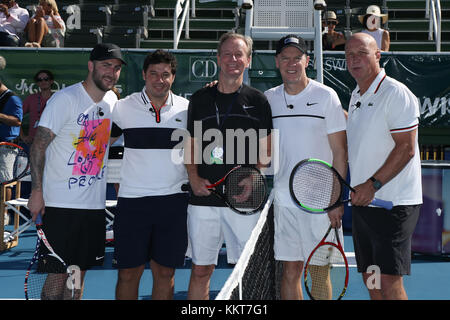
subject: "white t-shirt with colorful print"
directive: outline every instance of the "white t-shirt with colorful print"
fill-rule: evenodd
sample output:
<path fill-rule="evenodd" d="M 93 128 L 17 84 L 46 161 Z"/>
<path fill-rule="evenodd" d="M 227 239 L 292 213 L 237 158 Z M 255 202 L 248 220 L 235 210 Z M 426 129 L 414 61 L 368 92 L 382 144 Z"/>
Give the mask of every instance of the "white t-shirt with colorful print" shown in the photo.
<path fill-rule="evenodd" d="M 80 82 L 57 92 L 51 97 L 40 119 L 39 126 L 45 127 L 51 130 L 56 136 L 47 148 L 43 182 L 43 192 L 46 206 L 82 209 L 105 209 L 106 193 L 106 181 L 109 140 L 111 128 L 111 113 L 117 98 L 113 91 L 108 91 L 100 102 L 95 103 L 88 94 Z"/>

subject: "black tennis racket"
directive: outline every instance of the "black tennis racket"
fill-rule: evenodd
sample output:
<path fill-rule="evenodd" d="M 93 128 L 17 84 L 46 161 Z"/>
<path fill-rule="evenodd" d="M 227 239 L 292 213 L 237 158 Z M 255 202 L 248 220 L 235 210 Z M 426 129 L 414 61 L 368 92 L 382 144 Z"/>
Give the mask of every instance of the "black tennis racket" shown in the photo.
<path fill-rule="evenodd" d="M 7 142 L 0 142 L 0 184 L 4 185 L 18 180 L 27 174 L 28 169 L 29 165 L 29 160 L 28 153 L 20 146 L 16 144 Z"/>
<path fill-rule="evenodd" d="M 42 229 L 42 220 L 39 214 L 36 220 L 36 226 L 38 238 L 35 251 L 25 276 L 24 290 L 26 300 L 72 300 L 76 298 L 75 293 L 75 277 L 70 269 L 62 259 L 54 251 L 47 239 L 45 234 Z"/>
<path fill-rule="evenodd" d="M 237 166 L 232 169 L 221 179 L 211 185 L 207 186 L 208 189 L 219 198 L 224 201 L 225 204 L 234 211 L 240 214 L 249 215 L 256 213 L 263 207 L 267 199 L 268 190 L 265 178 L 257 168 L 246 166 Z M 190 191 L 190 185 L 186 184 L 182 186 L 182 191 Z"/>
<path fill-rule="evenodd" d="M 292 199 L 306 211 L 310 213 L 322 213 L 335 208 L 346 202 L 350 201 L 350 199 L 342 200 L 344 192 L 344 185 L 348 187 L 351 191 L 356 192 L 339 174 L 330 164 L 322 160 L 316 159 L 305 159 L 298 163 L 291 172 L 289 186 Z M 387 201 L 375 198 L 371 203 L 376 206 L 391 210 L 393 205 L 392 201 Z"/>
<path fill-rule="evenodd" d="M 330 225 L 324 237 L 314 249 L 309 256 L 304 269 L 304 283 L 307 294 L 313 300 L 341 300 L 347 290 L 349 275 L 348 262 L 342 247 L 337 229 Z M 330 242 L 326 240 L 332 229 L 334 230 L 334 236 Z"/>

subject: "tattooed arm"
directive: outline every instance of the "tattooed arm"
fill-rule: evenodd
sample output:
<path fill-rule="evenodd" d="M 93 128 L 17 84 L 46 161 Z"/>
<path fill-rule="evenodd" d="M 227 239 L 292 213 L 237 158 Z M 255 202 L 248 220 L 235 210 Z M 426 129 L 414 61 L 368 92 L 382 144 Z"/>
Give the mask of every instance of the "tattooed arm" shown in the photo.
<path fill-rule="evenodd" d="M 36 133 L 30 152 L 31 166 L 32 190 L 28 203 L 28 207 L 32 215 L 34 222 L 38 213 L 44 216 L 45 210 L 45 205 L 43 197 L 43 190 L 42 185 L 45 162 L 45 153 L 48 146 L 55 137 L 55 134 L 50 129 L 39 126 Z"/>

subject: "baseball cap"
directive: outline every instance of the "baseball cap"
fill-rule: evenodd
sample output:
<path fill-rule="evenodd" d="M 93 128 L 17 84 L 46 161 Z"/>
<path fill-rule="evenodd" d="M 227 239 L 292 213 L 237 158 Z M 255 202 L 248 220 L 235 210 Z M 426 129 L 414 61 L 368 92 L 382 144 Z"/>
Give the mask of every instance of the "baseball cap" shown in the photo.
<path fill-rule="evenodd" d="M 292 34 L 285 36 L 280 39 L 277 44 L 276 51 L 276 55 L 278 55 L 285 48 L 291 46 L 295 47 L 304 53 L 306 53 L 307 50 L 305 41 L 300 37 L 296 35 Z"/>
<path fill-rule="evenodd" d="M 121 49 L 117 45 L 110 43 L 101 43 L 96 45 L 93 49 L 90 54 L 90 59 L 91 61 L 96 60 L 100 61 L 104 60 L 113 59 L 118 59 L 122 61 L 122 63 L 126 65 L 126 63 L 123 58 L 121 53 Z"/>

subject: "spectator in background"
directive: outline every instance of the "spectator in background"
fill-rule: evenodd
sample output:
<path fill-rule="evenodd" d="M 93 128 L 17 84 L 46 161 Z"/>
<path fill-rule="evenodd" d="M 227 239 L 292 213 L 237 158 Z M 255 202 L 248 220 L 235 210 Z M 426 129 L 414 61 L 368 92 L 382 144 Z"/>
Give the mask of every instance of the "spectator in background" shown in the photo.
<path fill-rule="evenodd" d="M 28 23 L 29 19 L 29 14 L 27 10 L 20 7 L 15 1 L 9 0 L 0 0 L 0 46 L 11 46 L 16 47 L 20 45 L 20 37 Z"/>
<path fill-rule="evenodd" d="M 20 98 L 13 92 L 7 88 L 5 84 L 0 80 L 0 142 L 14 142 L 19 135 L 22 118 L 22 102 Z"/>
<path fill-rule="evenodd" d="M 58 8 L 55 0 L 39 0 L 39 5 L 34 16 L 30 20 L 27 27 L 28 37 L 28 42 L 24 45 L 27 47 L 62 47 L 66 28 L 63 20 L 59 14 Z"/>
<path fill-rule="evenodd" d="M 53 92 L 51 90 L 54 81 L 54 77 L 51 71 L 47 70 L 40 70 L 35 74 L 34 79 L 35 82 L 39 88 L 39 92 L 30 95 L 24 100 L 23 107 L 23 115 L 29 114 L 28 128 L 21 127 L 20 133 L 20 137 L 22 141 L 28 145 L 31 145 L 39 123 L 40 116 L 44 109 L 48 100 L 51 96 Z"/>
<path fill-rule="evenodd" d="M 324 50 L 336 50 L 345 51 L 345 38 L 343 33 L 335 31 L 336 26 L 339 22 L 336 15 L 334 11 L 325 11 L 324 15 L 322 20 L 323 28 L 327 27 L 327 31 L 322 35 L 322 44 Z"/>
<path fill-rule="evenodd" d="M 375 38 L 378 48 L 382 51 L 389 51 L 390 43 L 390 36 L 388 31 L 381 28 L 381 24 L 385 24 L 388 19 L 388 14 L 381 14 L 381 11 L 379 7 L 375 5 L 370 5 L 366 10 L 366 14 L 358 16 L 359 21 L 363 24 L 363 30 L 360 32 L 366 33 L 370 35 Z"/>
<path fill-rule="evenodd" d="M 8 89 L 4 83 L 0 79 L 0 142 L 14 142 L 19 135 L 22 118 L 22 103 L 21 99 Z M 12 190 L 10 186 L 6 188 L 6 194 L 5 201 L 11 200 L 12 196 Z M 1 59 L 0 70 L 5 68 L 6 63 L 2 56 Z M 9 224 L 9 217 L 6 209 L 5 214 L 5 224 Z"/>
<path fill-rule="evenodd" d="M 22 103 L 21 99 L 5 86 L 5 84 L 0 81 L 0 142 L 15 142 L 15 140 L 19 135 L 22 118 Z"/>

